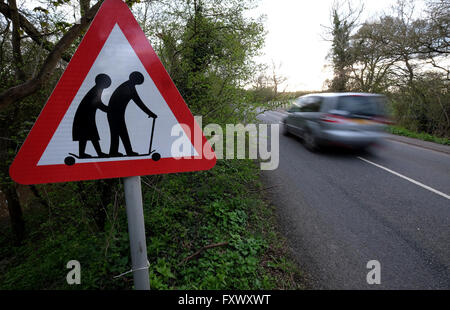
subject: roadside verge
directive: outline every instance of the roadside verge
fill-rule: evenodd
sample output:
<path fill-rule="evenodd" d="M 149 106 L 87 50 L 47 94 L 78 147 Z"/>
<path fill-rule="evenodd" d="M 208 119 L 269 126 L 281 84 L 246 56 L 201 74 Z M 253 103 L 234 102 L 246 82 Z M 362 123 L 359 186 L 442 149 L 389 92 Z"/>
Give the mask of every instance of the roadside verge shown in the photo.
<path fill-rule="evenodd" d="M 445 145 L 427 141 L 425 141 L 418 139 L 387 133 L 386 135 L 387 139 L 394 141 L 411 145 L 427 149 L 444 153 L 449 154 L 450 154 L 450 146 Z"/>

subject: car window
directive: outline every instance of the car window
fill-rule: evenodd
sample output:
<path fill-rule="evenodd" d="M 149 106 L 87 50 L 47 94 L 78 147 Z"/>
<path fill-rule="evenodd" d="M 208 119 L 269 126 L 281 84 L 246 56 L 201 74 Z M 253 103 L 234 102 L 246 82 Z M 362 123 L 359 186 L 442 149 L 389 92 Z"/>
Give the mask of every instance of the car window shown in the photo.
<path fill-rule="evenodd" d="M 294 105 L 287 111 L 290 113 L 300 112 L 300 107 L 296 105 Z"/>
<path fill-rule="evenodd" d="M 338 98 L 337 110 L 344 111 L 354 115 L 372 116 L 384 114 L 384 107 L 386 100 L 386 98 L 382 96 L 343 96 Z"/>
<path fill-rule="evenodd" d="M 305 97 L 300 97 L 298 98 L 294 101 L 294 103 L 295 105 L 300 107 L 305 104 Z"/>
<path fill-rule="evenodd" d="M 317 97 L 307 97 L 306 102 L 304 106 L 302 106 L 301 111 L 304 112 L 319 112 L 321 107 L 322 99 L 323 98 Z"/>

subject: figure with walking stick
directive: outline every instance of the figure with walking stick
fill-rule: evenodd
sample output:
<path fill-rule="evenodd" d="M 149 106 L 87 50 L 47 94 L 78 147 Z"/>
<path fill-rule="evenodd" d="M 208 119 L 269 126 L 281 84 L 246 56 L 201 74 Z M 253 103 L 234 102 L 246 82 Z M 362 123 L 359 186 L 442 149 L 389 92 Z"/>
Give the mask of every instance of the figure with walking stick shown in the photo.
<path fill-rule="evenodd" d="M 135 86 L 144 83 L 144 77 L 139 71 L 134 71 L 129 76 L 129 80 L 118 86 L 111 96 L 108 107 L 107 115 L 111 136 L 111 141 L 109 155 L 111 157 L 125 156 L 118 151 L 119 145 L 119 141 L 121 140 L 124 146 L 127 156 L 138 156 L 139 154 L 133 151 L 130 140 L 125 120 L 125 111 L 128 104 L 132 99 L 140 109 L 147 114 L 149 118 L 157 119 L 157 115 L 150 110 L 146 106 L 142 101 L 137 92 Z"/>

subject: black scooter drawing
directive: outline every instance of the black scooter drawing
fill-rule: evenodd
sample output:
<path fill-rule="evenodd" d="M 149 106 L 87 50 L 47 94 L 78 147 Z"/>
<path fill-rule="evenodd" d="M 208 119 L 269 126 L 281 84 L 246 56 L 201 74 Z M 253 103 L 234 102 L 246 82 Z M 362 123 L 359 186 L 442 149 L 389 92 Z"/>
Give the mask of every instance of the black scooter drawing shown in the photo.
<path fill-rule="evenodd" d="M 155 123 L 156 118 L 153 118 L 151 133 L 150 138 L 149 152 L 145 154 L 140 154 L 132 157 L 143 157 L 152 155 L 151 156 L 152 160 L 156 162 L 156 161 L 160 160 L 161 156 L 156 150 L 152 150 L 153 137 L 154 133 Z M 72 166 L 76 163 L 76 159 L 82 159 L 84 158 L 80 158 L 77 154 L 69 153 L 70 156 L 68 156 L 64 159 L 64 163 L 68 166 Z M 105 157 L 93 156 L 87 159 L 91 159 L 100 158 L 105 158 Z M 115 158 L 113 157 L 106 157 L 108 158 Z M 121 157 L 116 157 L 119 158 L 123 158 Z"/>

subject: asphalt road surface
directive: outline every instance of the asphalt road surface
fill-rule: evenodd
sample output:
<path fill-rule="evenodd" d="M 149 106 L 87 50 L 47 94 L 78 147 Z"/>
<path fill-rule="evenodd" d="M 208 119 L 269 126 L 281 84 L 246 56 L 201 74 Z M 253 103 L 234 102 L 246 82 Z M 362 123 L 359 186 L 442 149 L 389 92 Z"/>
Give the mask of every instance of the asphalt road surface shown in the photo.
<path fill-rule="evenodd" d="M 280 160 L 278 169 L 262 173 L 269 197 L 276 207 L 281 228 L 288 240 L 293 254 L 300 266 L 312 279 L 312 288 L 329 289 L 450 289 L 450 155 L 398 142 L 388 140 L 366 152 L 335 150 L 313 153 L 304 148 L 300 140 L 292 136 L 287 137 L 280 134 Z M 369 271 L 367 264 L 370 260 L 378 260 L 381 266 L 381 284 L 368 285 L 366 278 Z M 257 116 L 262 122 L 278 124 L 284 113 L 272 111 Z"/>

